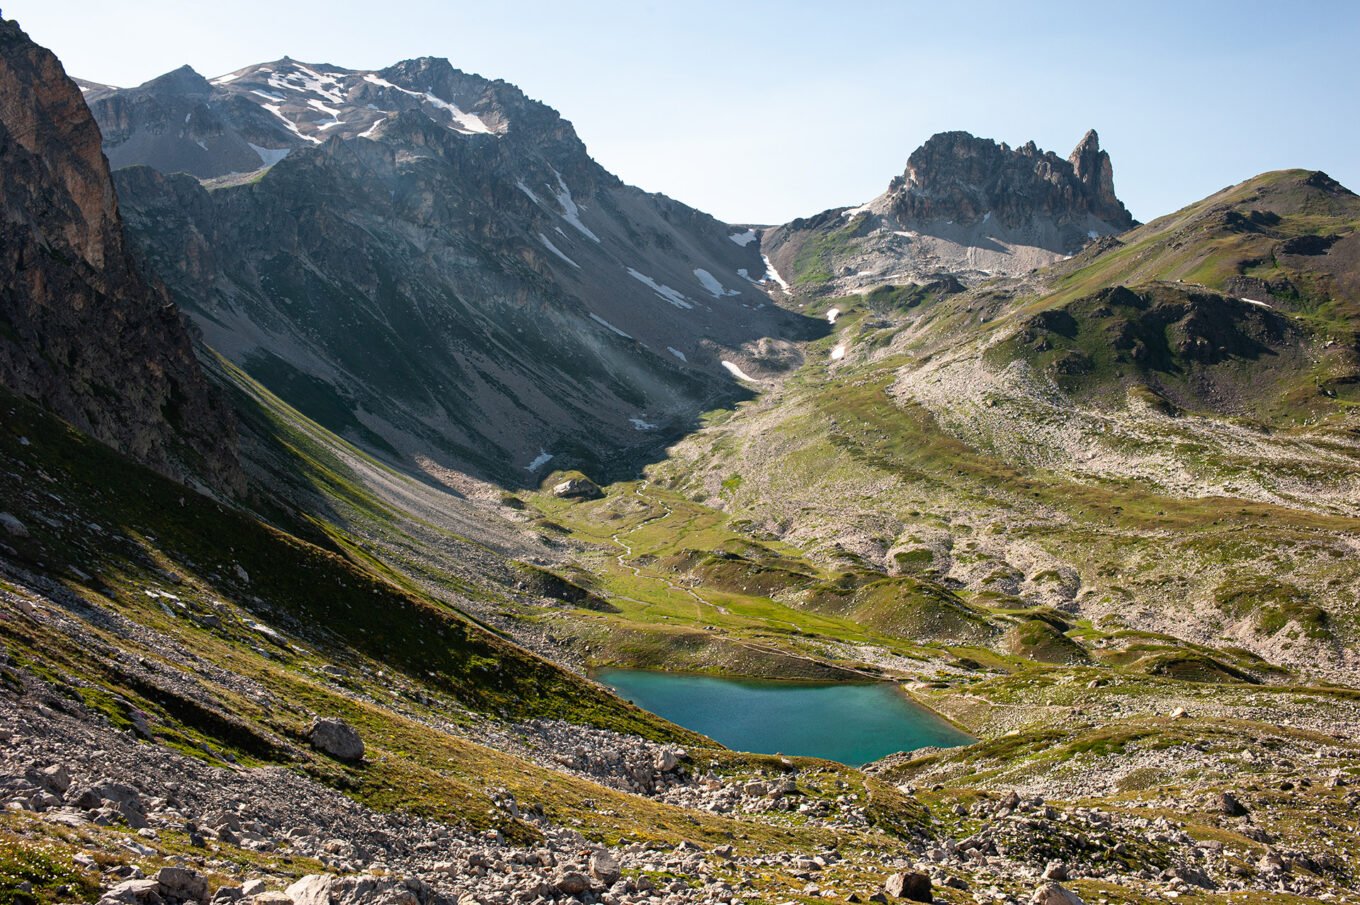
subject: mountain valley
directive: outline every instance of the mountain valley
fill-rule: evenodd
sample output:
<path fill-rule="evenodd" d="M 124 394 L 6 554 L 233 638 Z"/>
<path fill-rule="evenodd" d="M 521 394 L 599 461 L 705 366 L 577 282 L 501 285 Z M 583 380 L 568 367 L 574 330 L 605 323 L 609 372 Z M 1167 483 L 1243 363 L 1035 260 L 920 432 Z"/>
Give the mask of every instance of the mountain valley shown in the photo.
<path fill-rule="evenodd" d="M 734 225 L 622 182 L 594 161 L 568 121 L 515 87 L 424 57 L 370 72 L 282 59 L 207 80 L 186 66 L 131 90 L 68 78 L 55 57 L 7 21 L 0 32 L 0 195 L 5 207 L 0 376 L 0 904 L 455 905 L 923 901 L 954 903 L 1357 902 L 1360 785 L 1360 196 L 1314 169 L 1266 172 L 1142 225 L 1115 195 L 1112 160 L 1091 130 L 1069 157 L 949 131 L 928 139 L 876 200 L 775 226 Z M 820 685 L 879 682 L 946 721 L 969 744 L 896 753 L 858 768 L 796 751 L 737 752 L 630 703 L 594 678 L 605 667 Z"/>

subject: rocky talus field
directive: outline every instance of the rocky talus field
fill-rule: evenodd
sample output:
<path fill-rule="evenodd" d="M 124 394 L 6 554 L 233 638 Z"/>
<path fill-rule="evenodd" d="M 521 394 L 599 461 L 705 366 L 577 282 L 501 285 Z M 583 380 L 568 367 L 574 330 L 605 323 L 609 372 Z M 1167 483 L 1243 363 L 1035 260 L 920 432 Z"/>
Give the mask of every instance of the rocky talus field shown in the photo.
<path fill-rule="evenodd" d="M 1360 902 L 1360 198 L 1322 172 L 1267 172 L 1144 225 L 1116 197 L 1111 158 L 1092 131 L 1068 157 L 951 132 L 929 139 L 877 200 L 777 226 L 733 225 L 623 183 L 592 160 L 566 119 L 513 87 L 424 58 L 369 72 L 281 59 L 209 80 L 186 68 L 130 90 L 69 79 L 53 55 L 8 21 L 0 29 L 0 720 L 0 905 L 623 905 L 910 902 L 998 905 L 1298 904 Z M 884 682 L 968 735 L 970 744 L 895 753 L 858 768 L 812 757 L 734 751 L 625 701 L 593 678 L 605 666 L 769 680 Z"/>

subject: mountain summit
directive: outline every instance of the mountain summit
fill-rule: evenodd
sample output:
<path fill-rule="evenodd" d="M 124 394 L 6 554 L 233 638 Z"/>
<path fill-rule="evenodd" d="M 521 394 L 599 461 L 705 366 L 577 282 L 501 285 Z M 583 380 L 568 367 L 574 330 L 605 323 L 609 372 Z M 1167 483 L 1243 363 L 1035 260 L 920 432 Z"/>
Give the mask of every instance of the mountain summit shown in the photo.
<path fill-rule="evenodd" d="M 1088 240 L 1131 229 L 1136 223 L 1114 192 L 1112 161 L 1091 129 L 1067 159 L 1040 149 L 1031 141 L 1017 148 L 959 131 L 937 133 L 910 155 L 905 171 L 890 182 L 886 192 L 860 207 L 835 209 L 768 231 L 762 244 L 775 265 L 797 288 L 818 292 L 858 291 L 887 283 L 920 283 L 944 272 L 969 283 L 997 275 L 1020 275 L 1078 251 Z"/>
<path fill-rule="evenodd" d="M 629 187 L 594 161 L 568 121 L 512 85 L 461 72 L 441 58 L 403 61 L 380 71 L 359 71 L 286 59 L 254 66 L 205 82 L 183 69 L 129 90 L 87 90 L 136 240 L 213 347 L 312 418 L 389 459 L 469 468 L 513 482 L 537 482 L 547 466 L 601 469 L 652 454 L 713 404 L 745 394 L 731 367 L 746 375 L 796 363 L 779 339 L 805 334 L 813 323 L 768 303 L 756 237 L 664 196 Z"/>
<path fill-rule="evenodd" d="M 1100 149 L 1097 133 L 1091 129 L 1066 160 L 1038 148 L 1032 141 L 1016 149 L 959 131 L 936 134 L 910 156 L 904 174 L 891 182 L 886 197 L 888 208 L 905 223 L 924 229 L 932 225 L 970 226 L 994 219 L 1007 230 L 1031 237 L 1038 246 L 1065 253 L 1081 245 L 1093 227 L 1126 231 L 1135 221 L 1114 194 L 1112 168 L 1108 154 Z"/>

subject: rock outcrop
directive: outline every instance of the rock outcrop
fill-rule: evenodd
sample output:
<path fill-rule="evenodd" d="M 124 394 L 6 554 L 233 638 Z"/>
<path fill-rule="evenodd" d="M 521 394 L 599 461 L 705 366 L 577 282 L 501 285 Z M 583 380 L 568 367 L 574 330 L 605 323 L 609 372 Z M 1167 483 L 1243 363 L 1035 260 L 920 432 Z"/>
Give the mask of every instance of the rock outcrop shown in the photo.
<path fill-rule="evenodd" d="M 0 22 L 0 262 L 0 384 L 32 399 L 96 438 L 165 473 L 181 478 L 199 477 L 221 489 L 240 487 L 239 467 L 235 459 L 233 418 L 195 360 L 188 330 L 162 286 L 144 276 L 125 247 L 122 221 L 97 127 L 77 87 L 50 52 L 32 42 L 13 21 Z"/>
<path fill-rule="evenodd" d="M 1114 194 L 1112 168 L 1108 154 L 1100 149 L 1096 131 L 1090 130 L 1067 160 L 1038 148 L 1032 141 L 1018 148 L 958 131 L 936 134 L 910 156 L 904 174 L 892 181 L 889 188 L 890 208 L 905 222 L 922 229 L 933 223 L 969 225 L 994 219 L 1009 229 L 1032 233 L 1039 241 L 1048 241 L 1052 227 L 1056 229 L 1052 250 L 1067 252 L 1078 249 L 1089 233 L 1091 217 L 1117 232 L 1131 228 L 1136 222 Z"/>
<path fill-rule="evenodd" d="M 799 291 L 824 294 L 858 292 L 884 285 L 929 285 L 944 276 L 973 283 L 999 275 L 1021 275 L 1078 251 L 1090 240 L 1129 230 L 1136 222 L 1115 194 L 1111 161 L 1092 129 L 1066 159 L 1037 147 L 1033 141 L 1017 148 L 959 131 L 937 133 L 911 154 L 904 172 L 891 181 L 886 192 L 861 207 L 831 210 L 765 232 L 761 246 L 779 272 Z"/>

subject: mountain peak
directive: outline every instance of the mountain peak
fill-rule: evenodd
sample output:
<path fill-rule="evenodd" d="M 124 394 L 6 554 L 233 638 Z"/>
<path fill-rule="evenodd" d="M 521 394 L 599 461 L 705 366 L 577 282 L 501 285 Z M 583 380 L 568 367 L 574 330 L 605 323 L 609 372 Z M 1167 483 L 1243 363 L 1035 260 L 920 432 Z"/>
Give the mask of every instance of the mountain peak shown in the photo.
<path fill-rule="evenodd" d="M 209 95 L 213 90 L 210 82 L 190 66 L 186 64 L 172 71 L 152 79 L 140 85 L 139 89 L 171 94 L 188 95 Z"/>
<path fill-rule="evenodd" d="M 1129 229 L 1135 222 L 1115 194 L 1110 156 L 1100 148 L 1098 133 L 1089 130 L 1066 161 L 1030 141 L 1017 148 L 959 130 L 934 134 L 909 157 L 905 173 L 890 184 L 889 191 L 897 194 L 898 214 L 914 222 L 939 221 L 973 223 L 993 213 L 1008 227 L 1019 228 L 1037 216 L 1062 224 L 1083 222 L 1089 215 L 1117 230 Z"/>
<path fill-rule="evenodd" d="M 959 130 L 935 133 L 910 154 L 905 170 L 890 182 L 886 193 L 859 207 L 838 209 L 770 231 L 761 241 L 775 265 L 794 272 L 796 283 L 818 292 L 854 292 L 887 284 L 924 283 L 945 272 L 966 281 L 992 278 L 999 274 L 1022 274 L 1076 252 L 1093 239 L 1125 231 L 1136 223 L 1115 194 L 1109 155 L 1100 149 L 1097 132 L 1088 130 L 1068 160 L 1029 141 L 1016 147 Z M 801 254 L 813 233 L 838 233 L 841 251 Z"/>

